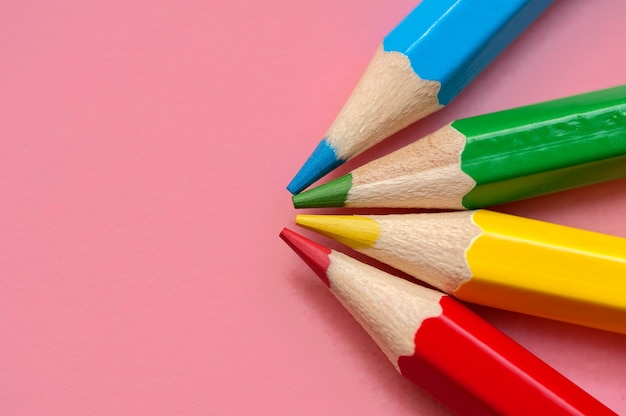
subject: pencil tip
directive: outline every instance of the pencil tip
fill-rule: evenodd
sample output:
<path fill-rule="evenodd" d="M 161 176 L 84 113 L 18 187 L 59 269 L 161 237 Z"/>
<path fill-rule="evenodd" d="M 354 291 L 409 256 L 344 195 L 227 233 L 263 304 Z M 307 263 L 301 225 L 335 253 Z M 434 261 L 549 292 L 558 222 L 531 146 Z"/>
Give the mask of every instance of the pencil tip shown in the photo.
<path fill-rule="evenodd" d="M 316 208 L 343 207 L 348 197 L 348 193 L 352 186 L 352 174 L 347 174 L 324 184 L 299 194 L 293 195 L 292 200 L 295 208 Z"/>
<path fill-rule="evenodd" d="M 300 192 L 344 162 L 344 160 L 338 158 L 333 147 L 329 144 L 327 140 L 323 139 L 318 145 L 298 172 L 286 188 L 293 194 Z"/>
<path fill-rule="evenodd" d="M 289 229 L 284 228 L 279 235 L 302 259 L 320 278 L 329 288 L 330 284 L 326 272 L 330 264 L 330 259 L 329 257 L 331 250 Z"/>
<path fill-rule="evenodd" d="M 306 215 L 300 214 L 295 217 L 297 225 L 331 238 L 357 250 L 374 246 L 380 235 L 380 227 L 377 221 L 367 216 L 351 215 Z"/>

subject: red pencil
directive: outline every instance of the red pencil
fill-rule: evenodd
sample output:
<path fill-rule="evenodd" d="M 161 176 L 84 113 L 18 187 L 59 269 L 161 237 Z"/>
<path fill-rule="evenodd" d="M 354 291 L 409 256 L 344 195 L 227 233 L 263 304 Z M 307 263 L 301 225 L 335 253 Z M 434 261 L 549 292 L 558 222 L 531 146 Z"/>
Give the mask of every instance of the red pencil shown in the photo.
<path fill-rule="evenodd" d="M 339 300 L 373 338 L 399 372 L 458 415 L 616 415 L 612 411 L 530 352 L 449 296 L 393 276 L 340 253 L 322 246 L 288 229 L 284 229 L 279 235 L 319 276 Z"/>

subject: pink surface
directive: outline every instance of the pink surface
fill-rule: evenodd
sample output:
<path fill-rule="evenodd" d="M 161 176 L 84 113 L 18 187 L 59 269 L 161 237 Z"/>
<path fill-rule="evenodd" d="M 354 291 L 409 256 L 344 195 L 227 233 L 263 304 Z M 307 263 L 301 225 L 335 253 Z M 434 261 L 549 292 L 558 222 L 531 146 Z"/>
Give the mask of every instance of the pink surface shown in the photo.
<path fill-rule="evenodd" d="M 365 333 L 296 255 L 276 236 L 283 226 L 292 226 L 294 213 L 285 187 L 338 112 L 384 34 L 414 6 L 416 1 L 238 1 L 62 1 L 22 0 L 0 6 L 0 254 L 0 415 L 85 415 L 402 414 L 443 415 L 448 412 L 400 377 Z M 626 3 L 613 0 L 557 0 L 556 4 L 449 107 L 343 166 L 334 176 L 407 143 L 453 119 L 625 83 Z M 616 411 L 626 415 L 626 336 L 479 307 L 472 308 Z M 626 237 L 626 179 L 496 208 L 502 211 Z"/>

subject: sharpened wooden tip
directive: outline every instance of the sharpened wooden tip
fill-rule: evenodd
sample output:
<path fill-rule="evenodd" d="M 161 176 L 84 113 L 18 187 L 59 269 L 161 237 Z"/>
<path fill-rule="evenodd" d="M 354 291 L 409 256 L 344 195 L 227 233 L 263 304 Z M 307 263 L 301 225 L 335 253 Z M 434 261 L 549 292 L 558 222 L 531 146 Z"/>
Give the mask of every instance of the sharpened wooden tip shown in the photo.
<path fill-rule="evenodd" d="M 289 229 L 284 228 L 279 235 L 309 266 L 329 288 L 330 284 L 326 272 L 330 264 L 329 256 L 331 252 L 330 249 L 320 245 Z"/>

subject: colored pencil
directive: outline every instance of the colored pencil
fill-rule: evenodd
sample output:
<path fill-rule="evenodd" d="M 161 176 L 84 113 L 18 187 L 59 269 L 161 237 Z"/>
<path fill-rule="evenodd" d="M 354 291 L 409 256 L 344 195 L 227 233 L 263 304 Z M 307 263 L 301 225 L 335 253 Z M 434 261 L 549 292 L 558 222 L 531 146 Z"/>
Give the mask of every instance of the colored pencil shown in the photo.
<path fill-rule="evenodd" d="M 296 224 L 333 238 L 361 252 L 396 268 L 462 300 L 489 306 L 626 334 L 626 239 L 486 210 L 438 213 L 352 216 L 297 215 Z"/>
<path fill-rule="evenodd" d="M 615 415 L 609 409 L 537 357 L 452 298 L 438 291 L 423 287 L 391 275 L 313 242 L 285 228 L 280 235 L 293 249 L 318 275 L 331 291 L 372 337 L 400 373 L 450 409 L 460 415 Z"/>
<path fill-rule="evenodd" d="M 347 160 L 405 127 L 446 105 L 462 90 L 504 49 L 551 4 L 553 0 L 510 0 L 503 2 L 480 0 L 423 0 L 402 22 L 385 37 L 355 89 L 320 143 L 287 187 L 290 192 L 298 193 Z"/>
<path fill-rule="evenodd" d="M 348 174 L 305 192 L 293 196 L 294 205 L 299 208 L 314 207 L 381 207 L 475 209 L 614 179 L 626 176 L 626 85 L 546 102 L 458 120 L 409 145 L 360 167 Z"/>

